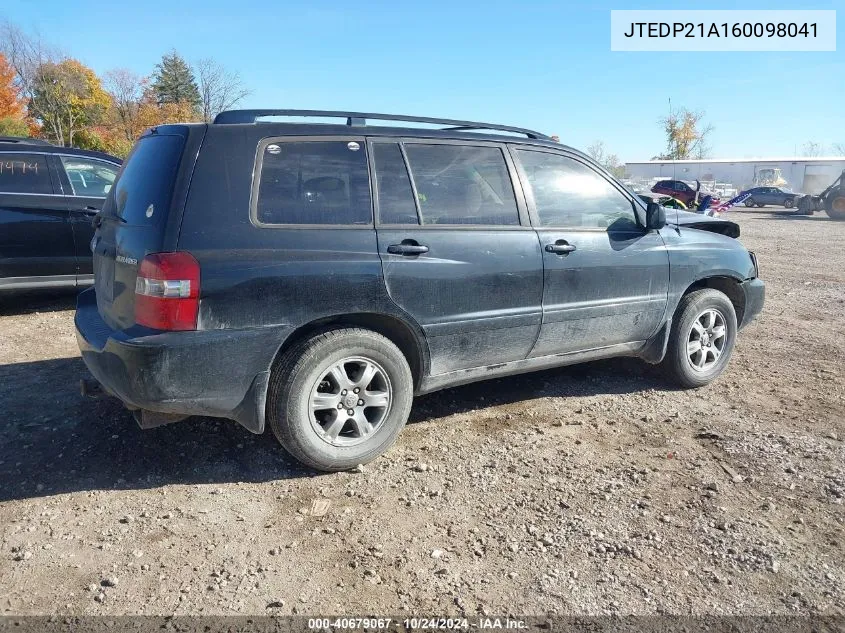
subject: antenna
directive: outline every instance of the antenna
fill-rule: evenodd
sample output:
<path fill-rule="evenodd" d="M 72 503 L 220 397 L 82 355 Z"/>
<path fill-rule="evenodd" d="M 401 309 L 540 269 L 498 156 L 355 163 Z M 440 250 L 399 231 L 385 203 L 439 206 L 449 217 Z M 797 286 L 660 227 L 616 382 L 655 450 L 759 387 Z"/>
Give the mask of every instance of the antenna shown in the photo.
<path fill-rule="evenodd" d="M 676 204 L 675 206 L 676 216 L 676 225 L 675 229 L 679 236 L 681 232 L 680 227 L 679 210 Z M 672 160 L 672 164 L 673 180 L 676 180 L 676 163 L 674 157 Z M 672 114 L 671 97 L 670 95 L 668 99 L 669 113 L 669 120 L 671 121 Z M 670 149 L 671 147 L 671 139 L 670 141 Z"/>
<path fill-rule="evenodd" d="M 676 179 L 676 167 L 675 158 L 671 158 L 672 162 L 672 176 L 673 180 Z M 671 95 L 668 99 L 669 112 L 668 116 L 668 120 L 671 124 L 672 114 Z M 669 148 L 671 154 L 673 140 L 671 137 L 669 140 Z"/>

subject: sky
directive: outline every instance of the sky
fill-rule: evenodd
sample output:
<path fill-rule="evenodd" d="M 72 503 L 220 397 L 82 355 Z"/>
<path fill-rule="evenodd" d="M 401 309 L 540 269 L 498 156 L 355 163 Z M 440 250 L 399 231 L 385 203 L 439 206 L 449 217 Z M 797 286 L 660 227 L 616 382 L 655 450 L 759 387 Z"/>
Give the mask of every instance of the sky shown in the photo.
<path fill-rule="evenodd" d="M 696 4 L 683 2 L 605 3 L 462 1 L 369 2 L 257 0 L 145 0 L 141 3 L 112 0 L 2 0 L 0 17 L 46 40 L 101 73 L 119 67 L 150 76 L 162 54 L 175 49 L 189 61 L 210 56 L 240 74 L 251 93 L 240 106 L 368 111 L 477 120 L 521 126 L 560 136 L 563 143 L 583 150 L 597 139 L 624 161 L 646 160 L 666 149 L 660 120 L 672 106 L 704 111 L 713 129 L 710 139 L 713 158 L 795 156 L 806 142 L 845 143 L 845 4 L 822 0 L 811 5 L 777 0 Z M 764 53 L 760 52 L 692 53 L 610 52 L 610 10 L 614 8 L 799 9 L 838 9 L 837 52 Z"/>

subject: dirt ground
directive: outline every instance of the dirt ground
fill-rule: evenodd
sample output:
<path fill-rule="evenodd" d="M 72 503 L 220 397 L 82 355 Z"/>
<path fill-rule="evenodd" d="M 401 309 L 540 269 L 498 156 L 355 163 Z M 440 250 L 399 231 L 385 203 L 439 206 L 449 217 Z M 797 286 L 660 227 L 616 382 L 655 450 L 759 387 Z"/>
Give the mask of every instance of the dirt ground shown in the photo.
<path fill-rule="evenodd" d="M 0 318 L 0 614 L 466 614 L 845 614 L 845 448 L 845 223 L 762 211 L 731 213 L 742 226 L 744 244 L 757 252 L 769 295 L 763 315 L 741 334 L 729 371 L 713 385 L 696 391 L 675 391 L 662 380 L 658 369 L 632 360 L 610 361 L 471 385 L 417 399 L 410 423 L 391 452 L 361 471 L 320 476 L 297 466 L 268 435 L 255 436 L 229 421 L 198 418 L 143 432 L 116 401 L 82 399 L 77 383 L 87 375 L 74 341 L 72 296 L 20 296 L 1 300 Z"/>

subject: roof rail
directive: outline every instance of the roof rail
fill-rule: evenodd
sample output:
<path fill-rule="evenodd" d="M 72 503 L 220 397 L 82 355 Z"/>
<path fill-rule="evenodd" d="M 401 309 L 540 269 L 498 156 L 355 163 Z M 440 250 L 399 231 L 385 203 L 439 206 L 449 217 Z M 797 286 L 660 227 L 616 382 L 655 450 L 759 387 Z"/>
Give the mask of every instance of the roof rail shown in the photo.
<path fill-rule="evenodd" d="M 446 126 L 444 130 L 462 131 L 469 130 L 481 130 L 502 131 L 523 134 L 532 139 L 550 140 L 549 137 L 539 132 L 523 128 L 495 124 L 428 117 L 371 113 L 336 111 L 281 109 L 249 109 L 245 110 L 230 110 L 222 112 L 214 118 L 214 124 L 230 124 L 255 123 L 258 118 L 271 116 L 284 117 L 318 117 L 345 118 L 347 126 L 365 126 L 368 119 L 432 124 Z"/>
<path fill-rule="evenodd" d="M 53 145 L 52 143 L 46 140 L 26 137 L 0 136 L 0 143 L 13 143 L 20 144 L 43 145 Z"/>

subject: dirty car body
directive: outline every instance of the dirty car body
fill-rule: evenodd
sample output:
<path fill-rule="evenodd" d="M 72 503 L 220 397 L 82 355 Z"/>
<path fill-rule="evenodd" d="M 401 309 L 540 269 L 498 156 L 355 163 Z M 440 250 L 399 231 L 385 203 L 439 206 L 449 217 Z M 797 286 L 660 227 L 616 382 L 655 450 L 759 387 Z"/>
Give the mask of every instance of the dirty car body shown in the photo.
<path fill-rule="evenodd" d="M 443 130 L 370 126 L 350 114 L 346 125 L 258 122 L 236 116 L 215 123 L 159 126 L 138 141 L 108 198 L 93 244 L 96 285 L 80 295 L 75 322 L 83 359 L 97 381 L 134 411 L 141 426 L 150 427 L 191 415 L 228 417 L 259 434 L 277 409 L 281 397 L 291 398 L 286 372 L 302 371 L 309 341 L 318 346 L 329 331 L 341 338 L 369 333 L 397 351 L 411 378 L 407 391 L 419 394 L 469 382 L 613 356 L 633 356 L 658 364 L 666 354 L 674 317 L 682 298 L 699 289 L 717 289 L 730 299 L 739 329 L 760 313 L 764 293 L 754 257 L 740 244 L 734 223 L 669 211 L 669 223 L 653 221 L 657 205 L 646 205 L 587 156 L 528 130 L 524 139 L 452 124 Z M 402 381 L 378 355 L 372 365 L 392 403 L 381 410 L 359 399 L 360 409 L 325 377 L 311 397 L 310 425 L 333 452 L 325 461 L 291 452 L 315 467 L 333 471 L 361 459 L 355 429 L 337 422 L 335 432 L 351 440 L 335 445 L 323 433 L 329 424 L 312 411 L 321 392 L 374 433 L 405 395 L 395 391 Z M 562 199 L 569 176 L 603 195 L 598 201 L 589 192 Z M 366 363 L 365 340 L 348 361 Z"/>

